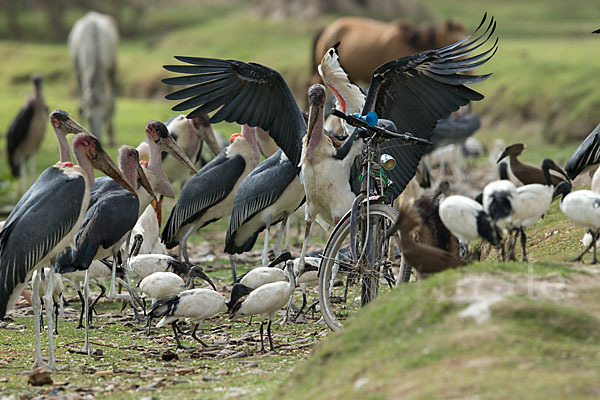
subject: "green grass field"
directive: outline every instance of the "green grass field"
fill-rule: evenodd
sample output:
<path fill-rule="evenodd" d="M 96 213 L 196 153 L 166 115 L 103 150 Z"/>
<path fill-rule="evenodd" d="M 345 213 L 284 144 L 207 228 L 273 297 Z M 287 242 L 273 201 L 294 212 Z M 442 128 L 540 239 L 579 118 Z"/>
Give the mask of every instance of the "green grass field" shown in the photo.
<path fill-rule="evenodd" d="M 264 356 L 257 354 L 257 322 L 250 329 L 221 317 L 205 322 L 207 341 L 217 340 L 216 351 L 246 351 L 246 357 L 224 360 L 198 350 L 179 354 L 179 361 L 165 362 L 159 357 L 167 349 L 172 349 L 170 330 L 161 330 L 150 340 L 130 326 L 124 326 L 115 303 L 102 302 L 92 337 L 104 355 L 90 358 L 67 350 L 81 346 L 82 332 L 75 330 L 74 314 L 60 324 L 61 335 L 57 340 L 58 363 L 66 368 L 52 375 L 56 385 L 38 389 L 25 384 L 33 355 L 32 317 L 22 315 L 14 319 L 14 329 L 0 329 L 0 341 L 6 349 L 0 357 L 0 395 L 39 396 L 92 393 L 99 398 L 137 398 L 148 395 L 163 398 L 389 398 L 595 398 L 599 395 L 598 280 L 595 269 L 574 271 L 567 261 L 580 251 L 583 231 L 564 219 L 555 202 L 543 220 L 528 230 L 530 263 L 498 263 L 495 251 L 489 251 L 485 261 L 395 290 L 360 312 L 344 330 L 320 339 L 327 332 L 322 324 L 276 327 L 276 341 L 290 347 Z M 600 9 L 594 1 L 464 1 L 425 0 L 434 19 L 452 17 L 474 30 L 485 11 L 498 20 L 499 52 L 480 70 L 493 76 L 475 88 L 486 96 L 473 109 L 483 117 L 483 127 L 475 136 L 488 146 L 498 137 L 509 143 L 520 141 L 528 144 L 521 160 L 537 164 L 547 156 L 563 165 L 579 143 L 599 121 L 600 92 L 596 88 L 600 36 L 589 33 L 600 27 Z M 115 124 L 118 144 L 136 145 L 144 139 L 143 130 L 148 119 L 166 120 L 174 114 L 164 95 L 171 90 L 159 81 L 169 75 L 161 66 L 175 61 L 174 54 L 238 59 L 263 63 L 280 71 L 302 105 L 305 101 L 313 33 L 337 16 L 330 14 L 314 20 L 260 20 L 251 13 L 252 2 L 234 1 L 197 3 L 181 0 L 172 3 L 156 2 L 138 22 L 138 34 L 122 40 L 119 56 L 119 87 Z M 7 39 L 6 25 L 0 23 L 0 134 L 0 140 L 31 89 L 27 78 L 33 73 L 43 74 L 46 101 L 50 109 L 63 108 L 78 120 L 75 82 L 65 42 L 49 40 L 45 19 L 40 12 L 22 13 L 19 20 L 26 29 L 23 41 Z M 458 316 L 469 305 L 455 296 L 458 288 L 470 279 L 484 279 L 489 286 L 511 283 L 514 294 L 490 306 L 490 320 L 481 324 Z M 219 221 L 193 237 L 194 245 L 207 242 L 217 256 L 211 274 L 228 291 L 228 261 L 221 251 L 228 221 Z M 10 177 L 4 144 L 0 145 L 0 208 L 13 206 L 19 198 L 19 184 Z M 37 173 L 57 161 L 56 141 L 49 126 L 37 160 Z M 530 279 L 538 283 L 561 281 L 564 285 L 550 288 L 561 296 L 544 299 L 538 286 L 530 292 L 520 282 Z M 225 137 L 239 129 L 236 125 L 221 123 L 215 127 Z M 68 10 L 64 19 L 71 24 L 81 13 Z M 323 245 L 326 236 L 318 234 L 316 245 Z M 309 351 L 316 340 L 320 342 L 315 351 Z M 107 150 L 115 158 L 117 148 Z M 0 21 L 7 15 L 0 10 Z"/>

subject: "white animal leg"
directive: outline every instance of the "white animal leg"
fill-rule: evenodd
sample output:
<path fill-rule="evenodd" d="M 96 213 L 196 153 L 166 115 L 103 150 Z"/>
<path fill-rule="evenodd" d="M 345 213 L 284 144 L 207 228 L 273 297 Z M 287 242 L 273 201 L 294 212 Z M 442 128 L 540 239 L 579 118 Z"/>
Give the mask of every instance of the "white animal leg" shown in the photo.
<path fill-rule="evenodd" d="M 48 329 L 48 346 L 49 350 L 48 357 L 48 367 L 53 370 L 56 369 L 54 350 L 53 336 L 54 332 L 53 327 L 54 316 L 53 315 L 54 307 L 53 290 L 55 267 L 51 265 L 48 276 L 46 277 L 47 281 L 47 289 L 45 295 L 46 310 L 46 314 Z"/>
<path fill-rule="evenodd" d="M 237 280 L 236 271 L 236 267 L 235 254 L 230 254 L 229 259 L 230 257 L 230 261 L 232 272 L 233 280 L 234 284 Z"/>
<path fill-rule="evenodd" d="M 297 275 L 300 276 L 304 273 L 305 261 L 305 256 L 308 245 L 311 239 L 312 227 L 312 221 L 308 219 L 306 221 L 306 226 L 304 239 L 301 252 L 299 264 L 298 273 Z"/>
<path fill-rule="evenodd" d="M 262 266 L 265 267 L 267 266 L 269 261 L 268 256 L 268 250 L 269 236 L 270 224 L 270 220 L 269 220 L 266 225 L 265 233 L 264 244 L 262 255 Z"/>
<path fill-rule="evenodd" d="M 85 272 L 84 289 L 84 307 L 85 329 L 85 340 L 84 345 L 82 349 L 83 352 L 87 352 L 88 355 L 91 355 L 91 347 L 89 341 L 89 269 Z"/>
<path fill-rule="evenodd" d="M 37 368 L 43 366 L 43 361 L 41 353 L 41 336 L 40 332 L 41 328 L 40 323 L 41 307 L 41 303 L 39 294 L 40 286 L 40 273 L 38 273 L 33 281 L 32 290 L 32 302 L 34 323 L 35 343 L 36 346 L 34 362 L 32 368 Z"/>

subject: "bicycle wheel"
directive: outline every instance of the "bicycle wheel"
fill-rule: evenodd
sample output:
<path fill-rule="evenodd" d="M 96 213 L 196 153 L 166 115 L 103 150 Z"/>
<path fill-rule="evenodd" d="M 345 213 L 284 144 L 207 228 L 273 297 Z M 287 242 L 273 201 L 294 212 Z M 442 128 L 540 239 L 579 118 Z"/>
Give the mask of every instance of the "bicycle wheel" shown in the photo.
<path fill-rule="evenodd" d="M 319 276 L 319 300 L 323 317 L 328 326 L 333 330 L 339 329 L 347 317 L 377 297 L 378 293 L 383 290 L 391 290 L 395 284 L 392 268 L 401 265 L 397 257 L 388 257 L 388 253 L 393 236 L 387 237 L 389 231 L 395 222 L 399 212 L 386 204 L 370 204 L 368 219 L 366 204 L 361 204 L 356 213 L 355 227 L 353 235 L 351 229 L 351 212 L 347 213 L 336 226 L 328 241 L 321 260 Z M 355 251 L 351 251 L 353 236 Z M 401 280 L 406 280 L 404 272 Z"/>

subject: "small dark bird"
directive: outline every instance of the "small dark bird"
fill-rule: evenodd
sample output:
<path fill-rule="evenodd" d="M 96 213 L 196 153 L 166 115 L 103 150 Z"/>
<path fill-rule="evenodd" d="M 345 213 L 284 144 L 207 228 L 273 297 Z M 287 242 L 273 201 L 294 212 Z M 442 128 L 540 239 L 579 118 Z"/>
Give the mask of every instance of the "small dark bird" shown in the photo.
<path fill-rule="evenodd" d="M 35 74 L 32 78 L 33 88 L 33 96 L 27 99 L 25 103 L 11 124 L 7 132 L 7 156 L 13 177 L 21 177 L 21 188 L 23 192 L 28 185 L 27 179 L 32 179 L 35 173 L 35 165 L 33 157 L 39 148 L 45 136 L 46 126 L 48 122 L 48 110 L 45 104 L 42 92 L 42 77 Z M 30 169 L 28 178 L 25 175 L 25 165 L 26 161 L 30 161 Z"/>
<path fill-rule="evenodd" d="M 404 204 L 399 207 L 400 214 L 395 225 L 395 229 L 390 230 L 393 232 L 399 230 L 401 234 L 401 242 L 402 256 L 405 257 L 405 261 L 421 274 L 427 274 L 439 272 L 451 268 L 466 265 L 466 261 L 457 256 L 446 251 L 435 247 L 415 242 L 412 233 L 420 224 L 420 217 L 416 210 L 410 205 Z"/>
<path fill-rule="evenodd" d="M 544 174 L 540 168 L 520 162 L 517 157 L 522 154 L 525 147 L 525 145 L 521 143 L 517 143 L 511 145 L 506 148 L 497 161 L 498 163 L 508 156 L 509 158 L 508 167 L 508 175 L 510 180 L 517 185 L 524 185 L 536 183 L 544 185 L 545 181 Z M 561 173 L 551 174 L 552 185 L 556 186 L 563 181 L 572 182 L 568 176 Z"/>

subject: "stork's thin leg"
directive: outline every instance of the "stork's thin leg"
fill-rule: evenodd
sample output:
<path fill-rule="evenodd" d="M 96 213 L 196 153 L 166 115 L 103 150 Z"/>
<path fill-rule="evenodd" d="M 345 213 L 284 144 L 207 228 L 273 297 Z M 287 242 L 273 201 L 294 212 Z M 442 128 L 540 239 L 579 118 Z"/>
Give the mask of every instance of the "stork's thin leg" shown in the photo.
<path fill-rule="evenodd" d="M 289 248 L 290 236 L 290 226 L 291 222 L 288 214 L 285 218 L 285 238 L 284 248 L 287 249 Z"/>
<path fill-rule="evenodd" d="M 53 337 L 54 333 L 53 320 L 53 309 L 54 303 L 52 294 L 53 290 L 53 282 L 55 270 L 53 265 L 49 269 L 49 273 L 47 277 L 47 288 L 45 296 L 46 304 L 46 313 L 48 328 L 48 346 L 49 350 L 48 357 L 48 367 L 53 370 L 56 369 L 55 357 L 54 350 L 54 342 Z"/>
<path fill-rule="evenodd" d="M 235 254 L 230 254 L 229 259 L 230 257 L 230 261 L 232 273 L 233 283 L 236 283 L 237 279 L 236 271 L 236 267 Z"/>
<path fill-rule="evenodd" d="M 185 261 L 189 263 L 189 258 L 187 252 L 187 241 L 188 239 L 193 233 L 196 229 L 195 225 L 193 225 L 189 227 L 180 240 L 179 243 L 180 250 L 183 256 Z"/>
<path fill-rule="evenodd" d="M 293 292 L 289 299 L 286 309 L 286 312 L 284 316 L 281 321 L 281 323 L 282 325 L 287 323 L 291 320 L 290 317 L 290 310 L 292 306 L 293 302 Z M 269 320 L 269 325 L 271 322 L 271 320 Z"/>
<path fill-rule="evenodd" d="M 65 300 L 64 295 L 65 294 L 61 293 L 59 299 L 59 316 L 60 318 L 64 318 L 64 310 Z"/>
<path fill-rule="evenodd" d="M 41 328 L 40 324 L 41 306 L 41 302 L 39 294 L 40 282 L 41 278 L 39 272 L 33 281 L 32 290 L 32 302 L 34 323 L 35 343 L 35 354 L 34 363 L 32 367 L 34 369 L 43 365 L 43 361 L 41 353 Z"/>
<path fill-rule="evenodd" d="M 80 288 L 77 292 L 81 302 L 81 311 L 79 321 L 79 323 L 76 329 L 80 329 L 84 328 L 83 321 L 84 316 L 85 308 L 84 306 L 85 302 L 83 295 Z"/>
<path fill-rule="evenodd" d="M 524 228 L 521 228 L 520 230 L 521 236 L 522 254 L 523 256 L 522 261 L 524 262 L 528 262 L 528 259 L 526 249 L 526 242 L 527 240 Z"/>
<path fill-rule="evenodd" d="M 267 330 L 268 337 L 270 346 L 270 350 L 273 351 L 275 350 L 273 345 L 271 333 L 271 327 L 272 321 L 273 320 L 269 319 Z"/>
<path fill-rule="evenodd" d="M 197 330 L 199 326 L 199 323 L 196 323 L 192 331 L 191 336 L 197 341 L 204 347 L 208 347 L 209 346 L 205 343 L 199 338 L 196 335 Z"/>
<path fill-rule="evenodd" d="M 120 253 L 120 249 L 113 252 L 113 259 L 111 279 L 111 285 L 108 297 L 111 299 L 123 299 L 128 300 L 131 298 L 129 294 L 117 294 L 115 288 L 117 279 L 116 276 L 116 269 Z"/>
<path fill-rule="evenodd" d="M 270 228 L 270 220 L 268 220 L 266 225 L 264 243 L 262 255 L 262 266 L 265 267 L 269 264 L 268 254 L 269 232 Z"/>
<path fill-rule="evenodd" d="M 84 289 L 84 304 L 85 326 L 85 340 L 84 345 L 82 349 L 83 352 L 87 352 L 88 355 L 91 355 L 91 348 L 89 340 L 89 322 L 90 324 L 89 317 L 89 269 L 85 272 Z"/>
<path fill-rule="evenodd" d="M 44 316 L 43 318 L 44 310 L 44 298 L 42 297 L 40 297 L 40 330 L 43 330 L 45 325 L 44 322 Z"/>
<path fill-rule="evenodd" d="M 298 269 L 298 276 L 300 276 L 304 273 L 305 261 L 305 256 L 308 245 L 311 239 L 312 224 L 312 220 L 306 218 L 306 225 L 305 234 L 303 242 Z"/>
<path fill-rule="evenodd" d="M 264 353 L 266 352 L 264 348 L 263 331 L 264 320 L 261 320 L 260 328 L 260 332 L 261 348 L 260 352 Z"/>
<path fill-rule="evenodd" d="M 275 249 L 275 254 L 278 255 L 280 254 L 282 248 L 281 246 L 283 241 L 283 237 L 286 233 L 286 227 L 288 219 L 288 215 L 286 214 L 280 224 L 277 241 Z"/>

